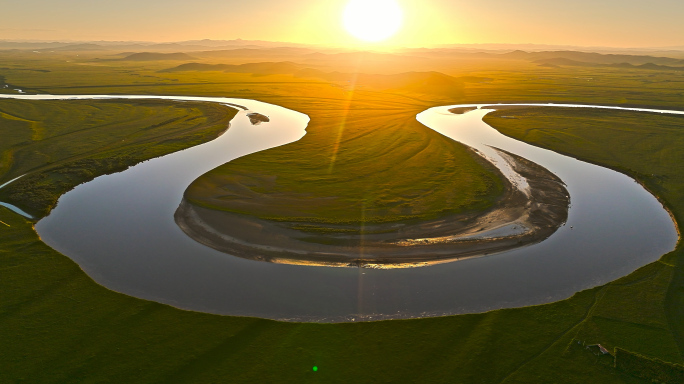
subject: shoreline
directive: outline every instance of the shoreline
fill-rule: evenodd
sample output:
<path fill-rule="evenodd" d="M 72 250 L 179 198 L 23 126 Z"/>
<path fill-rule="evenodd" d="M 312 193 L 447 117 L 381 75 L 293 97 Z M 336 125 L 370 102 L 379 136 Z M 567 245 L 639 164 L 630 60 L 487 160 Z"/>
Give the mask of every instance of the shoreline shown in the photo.
<path fill-rule="evenodd" d="M 325 235 L 312 235 L 310 231 L 301 230 L 301 223 L 275 222 L 245 215 L 199 207 L 183 199 L 174 216 L 175 222 L 190 237 L 196 241 L 219 251 L 247 259 L 282 264 L 315 266 L 387 269 L 420 267 L 494 254 L 537 243 L 549 237 L 566 222 L 570 203 L 569 193 L 560 179 L 542 166 L 508 152 L 496 149 L 517 172 L 529 182 L 529 191 L 518 190 L 508 179 L 505 195 L 488 211 L 451 215 L 417 223 L 398 222 L 381 224 L 337 226 Z"/>
<path fill-rule="evenodd" d="M 372 286 L 373 292 L 364 297 L 373 306 L 368 318 L 357 317 L 359 321 L 375 320 L 402 311 L 398 318 L 426 317 L 481 312 L 502 308 L 510 308 L 547 303 L 569 297 L 574 293 L 623 276 L 644 264 L 640 263 L 633 268 L 620 266 L 620 272 L 602 279 L 605 270 L 595 257 L 585 256 L 586 252 L 576 251 L 587 245 L 592 246 L 594 238 L 599 245 L 605 239 L 582 235 L 599 231 L 575 231 L 576 235 L 589 240 L 582 243 L 565 241 L 568 236 L 561 235 L 570 228 L 559 228 L 557 234 L 547 240 L 559 246 L 557 252 L 539 251 L 541 244 L 530 243 L 527 247 L 509 250 L 505 255 L 473 259 L 468 262 L 443 264 L 440 268 L 407 269 L 393 273 L 369 270 L 364 272 L 347 269 L 297 268 L 260 263 L 249 263 L 220 254 L 182 236 L 181 241 L 174 241 L 178 230 L 169 221 L 182 197 L 182 189 L 179 197 L 166 206 L 162 225 L 153 227 L 154 231 L 169 229 L 156 239 L 165 247 L 151 250 L 155 236 L 147 236 L 142 225 L 133 238 L 141 240 L 137 243 L 128 237 L 113 241 L 120 232 L 103 231 L 102 236 L 109 246 L 104 249 L 97 243 L 92 248 L 79 241 L 61 243 L 61 238 L 44 237 L 51 246 L 65 244 L 66 254 L 79 264 L 98 283 L 112 290 L 189 310 L 227 315 L 249 316 L 290 321 L 346 321 L 351 316 L 360 315 L 359 310 L 352 309 L 340 314 L 316 313 L 317 309 L 330 303 L 330 297 L 347 291 L 368 290 L 370 283 L 384 283 Z M 287 313 L 269 313 L 273 293 L 285 296 L 293 294 L 311 304 L 303 314 L 300 307 L 292 307 L 284 300 L 279 301 L 285 308 Z M 50 236 L 51 225 L 61 231 L 79 228 L 56 218 L 58 208 L 51 218 L 36 226 L 36 231 Z M 394 296 L 394 290 L 387 291 L 395 282 L 417 290 L 405 290 L 403 300 L 414 308 L 400 307 L 386 298 Z M 130 216 L 136 220 L 127 220 L 126 231 L 130 232 L 128 224 L 146 223 L 152 215 L 137 209 L 141 214 Z M 122 270 L 130 265 L 131 271 L 123 282 L 107 274 L 108 270 Z M 174 273 L 172 280 L 153 281 L 156 275 L 148 273 L 161 269 Z M 568 274 L 567 268 L 576 268 L 583 273 L 567 282 L 562 277 Z M 543 295 L 535 296 L 518 283 L 523 280 Z M 231 285 L 239 287 L 243 295 L 224 295 Z M 297 279 L 270 272 L 284 269 L 296 275 Z M 199 262 L 204 267 L 202 276 L 193 275 Z M 493 283 L 483 286 L 479 276 L 488 276 Z M 78 204 L 80 194 L 72 192 L 66 195 Z M 98 259 L 78 257 L 81 250 L 85 250 L 87 256 L 98 255 Z M 572 260 L 572 264 L 554 265 L 555 260 Z M 173 294 L 184 284 L 195 290 L 183 289 L 180 295 Z M 497 155 L 498 163 L 510 167 L 503 158 Z M 139 287 L 132 284 L 137 276 L 141 277 Z M 139 249 L 131 250 L 132 244 L 145 244 Z M 146 268 L 140 274 L 135 268 L 140 265 Z M 169 187 L 156 192 L 164 196 Z M 241 302 L 247 295 L 249 300 L 245 307 Z M 668 214 L 666 219 L 668 227 L 673 224 Z M 253 232 L 264 229 L 254 226 L 249 229 Z M 103 263 L 92 268 L 92 260 Z M 632 255 L 638 259 L 649 252 Z M 434 302 L 426 303 L 425 297 L 434 298 Z M 504 148 L 512 148 L 502 144 L 489 144 Z M 107 217 L 108 209 L 97 218 Z M 576 215 L 568 221 L 574 225 Z M 115 257 L 99 257 L 110 253 Z M 367 284 L 362 287 L 358 285 L 362 280 Z M 567 179 L 568 185 L 572 185 L 573 179 Z M 474 275 L 472 271 L 478 271 L 483 275 Z M 187 246 L 192 252 L 182 251 Z M 489 268 L 478 268 L 487 263 Z M 113 220 L 106 220 L 104 224 L 108 225 Z M 538 164 L 548 164 L 537 159 Z M 574 212 L 582 212 L 573 206 Z M 620 260 L 627 260 L 619 254 Z M 658 256 L 668 252 L 658 252 Z"/>
<path fill-rule="evenodd" d="M 586 159 L 581 159 L 569 153 L 561 152 L 555 152 L 563 155 L 574 158 L 574 159 L 598 166 L 607 168 L 624 175 L 633 180 L 649 193 L 656 198 L 671 219 L 678 236 L 677 247 L 682 243 L 682 233 L 677 219 L 672 210 L 663 198 L 649 187 L 635 175 L 632 175 L 623 169 L 600 164 Z M 508 104 L 502 104 L 500 105 L 492 104 L 490 105 L 482 105 L 480 109 L 512 110 L 524 108 L 535 107 L 547 108 L 551 107 L 568 108 L 573 108 L 555 105 L 546 105 Z M 636 105 L 629 105 L 624 108 L 649 108 L 648 106 Z M 641 113 L 653 113 L 662 114 L 665 112 L 659 111 L 633 111 Z M 684 108 L 672 109 L 672 111 L 680 112 L 684 112 Z M 546 149 L 543 147 L 530 144 L 538 148 Z M 505 135 L 504 136 L 514 139 L 511 136 Z M 579 102 L 578 105 L 586 105 Z M 591 103 L 588 107 L 592 107 Z M 620 107 L 618 106 L 610 106 L 613 107 Z"/>

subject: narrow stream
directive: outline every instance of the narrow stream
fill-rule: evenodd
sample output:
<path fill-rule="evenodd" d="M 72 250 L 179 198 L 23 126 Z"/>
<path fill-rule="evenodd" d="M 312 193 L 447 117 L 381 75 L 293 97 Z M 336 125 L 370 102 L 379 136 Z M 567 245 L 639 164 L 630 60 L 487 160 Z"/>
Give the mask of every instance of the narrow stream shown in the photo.
<path fill-rule="evenodd" d="M 579 291 L 612 281 L 658 259 L 675 247 L 678 238 L 674 223 L 658 201 L 628 176 L 505 137 L 481 121 L 487 110 L 476 110 L 459 116 L 448 112 L 449 107 L 435 107 L 418 115 L 418 121 L 443 134 L 475 148 L 494 161 L 502 161 L 491 147 L 497 147 L 532 160 L 560 176 L 570 192 L 572 204 L 567 224 L 542 243 L 502 253 L 422 268 L 383 270 L 297 266 L 265 263 L 233 257 L 204 246 L 187 237 L 175 224 L 173 215 L 187 186 L 200 175 L 237 157 L 296 141 L 305 134 L 308 116 L 284 108 L 251 100 L 193 97 L 0 95 L 20 99 L 159 99 L 214 102 L 244 106 L 249 110 L 240 111 L 225 134 L 211 142 L 138 164 L 121 173 L 99 177 L 61 196 L 57 208 L 35 226 L 45 243 L 76 261 L 93 280 L 112 290 L 186 309 L 217 314 L 250 316 L 293 321 L 355 321 L 388 318 L 406 318 L 482 312 L 488 310 L 546 303 L 564 299 Z M 253 126 L 246 114 L 254 112 L 268 116 L 271 122 Z"/>

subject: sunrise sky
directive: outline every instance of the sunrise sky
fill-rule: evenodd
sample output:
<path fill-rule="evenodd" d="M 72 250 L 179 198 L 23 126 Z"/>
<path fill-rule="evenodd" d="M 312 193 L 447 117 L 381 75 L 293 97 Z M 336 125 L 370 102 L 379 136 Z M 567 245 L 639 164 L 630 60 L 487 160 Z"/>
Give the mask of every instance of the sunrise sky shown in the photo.
<path fill-rule="evenodd" d="M 1 0 L 0 39 L 89 40 L 181 41 L 195 39 L 242 39 L 341 45 L 359 44 L 358 40 L 347 33 L 342 24 L 342 16 L 347 0 L 192 0 Z M 396 35 L 381 44 L 394 46 L 417 47 L 441 44 L 500 43 L 562 44 L 583 46 L 650 47 L 684 46 L 684 0 L 576 0 L 572 1 L 528 0 L 397 0 L 404 12 L 403 26 Z"/>

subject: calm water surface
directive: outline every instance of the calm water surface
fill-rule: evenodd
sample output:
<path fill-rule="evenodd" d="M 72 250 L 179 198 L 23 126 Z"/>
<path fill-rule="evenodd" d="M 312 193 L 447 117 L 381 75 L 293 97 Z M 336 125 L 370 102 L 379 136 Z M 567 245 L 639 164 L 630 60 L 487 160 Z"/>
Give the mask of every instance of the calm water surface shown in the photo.
<path fill-rule="evenodd" d="M 250 100 L 216 98 L 152 97 L 179 100 L 201 100 L 242 105 L 250 109 L 238 114 L 225 134 L 212 142 L 142 163 L 121 173 L 100 177 L 62 196 L 56 209 L 36 225 L 37 232 L 47 244 L 73 259 L 97 282 L 115 291 L 192 310 L 219 314 L 254 316 L 274 319 L 312 321 L 345 321 L 387 318 L 404 318 L 481 312 L 493 309 L 545 303 L 567 298 L 578 291 L 611 281 L 657 259 L 676 245 L 677 235 L 673 222 L 657 200 L 634 181 L 619 173 L 525 144 L 502 135 L 481 121 L 487 110 L 478 110 L 462 115 L 447 113 L 448 107 L 433 108 L 418 115 L 419 121 L 438 132 L 476 148 L 497 162 L 497 155 L 488 146 L 495 146 L 528 158 L 557 174 L 566 182 L 572 201 L 568 223 L 544 242 L 508 252 L 446 264 L 414 269 L 382 270 L 296 266 L 264 263 L 230 256 L 199 244 L 188 237 L 175 225 L 173 215 L 187 186 L 200 175 L 234 158 L 297 140 L 305 134 L 308 116 L 276 106 Z M 251 111 L 270 116 L 271 123 L 252 126 L 246 116 Z M 13 96 L 26 99 L 57 98 L 72 99 L 77 97 L 33 96 Z"/>

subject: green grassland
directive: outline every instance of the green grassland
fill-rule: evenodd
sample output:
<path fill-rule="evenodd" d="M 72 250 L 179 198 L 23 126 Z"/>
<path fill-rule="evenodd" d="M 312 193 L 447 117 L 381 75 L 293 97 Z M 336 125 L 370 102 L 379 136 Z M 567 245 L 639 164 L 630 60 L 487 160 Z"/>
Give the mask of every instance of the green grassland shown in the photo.
<path fill-rule="evenodd" d="M 346 324 L 295 324 L 248 318 L 226 317 L 189 312 L 111 292 L 93 282 L 77 265 L 41 242 L 28 221 L 0 207 L 0 255 L 0 382 L 16 383 L 113 382 L 189 382 L 342 382 L 561 383 L 649 383 L 612 367 L 612 361 L 595 356 L 575 342 L 598 343 L 674 363 L 683 363 L 684 267 L 681 248 L 630 275 L 607 285 L 578 293 L 570 299 L 548 305 L 495 311 L 482 314 L 426 319 Z M 72 57 L 27 56 L 14 53 L 0 56 L 0 76 L 8 83 L 26 90 L 67 94 L 113 93 L 199 95 L 255 98 L 325 117 L 324 106 L 338 105 L 350 99 L 344 84 L 279 75 L 253 77 L 248 74 L 204 73 L 157 73 L 169 63 L 93 63 Z M 519 119 L 488 119 L 508 135 L 527 134 L 525 140 L 615 168 L 637 177 L 664 200 L 681 222 L 682 181 L 681 119 L 657 115 L 601 111 L 600 115 L 563 114 L 554 108 Z M 439 104 L 508 101 L 556 101 L 631 104 L 681 108 L 683 76 L 612 69 L 567 69 L 539 68 L 522 62 L 508 67 L 499 62 L 453 68 L 450 76 L 473 75 L 493 79 L 483 83 L 463 83 L 459 97 L 398 90 L 361 89 L 374 96 L 373 109 L 418 111 Z M 9 180 L 22 169 L 38 171 L 40 164 L 23 165 L 16 160 L 4 168 L 0 180 Z M 23 128 L 24 142 L 32 137 L 31 123 L 6 117 L 2 122 Z M 29 121 L 40 120 L 4 103 L 2 112 Z M 52 156 L 68 165 L 65 143 L 54 143 Z M 523 122 L 539 128 L 531 134 L 514 125 Z M 361 142 L 362 136 L 350 128 L 348 140 Z M 0 151 L 8 152 L 14 144 L 1 140 Z M 147 124 L 119 123 L 135 131 Z M 127 148 L 119 148 L 106 156 L 115 157 Z M 97 156 L 97 145 L 83 152 Z M 93 112 L 93 121 L 107 117 Z M 135 105 L 136 110 L 155 107 Z M 579 79 L 591 75 L 593 82 Z"/>
<path fill-rule="evenodd" d="M 24 90 L 40 93 L 69 94 L 143 94 L 220 96 L 241 97 L 286 103 L 295 109 L 303 100 L 344 99 L 347 85 L 316 78 L 298 77 L 291 74 L 258 75 L 245 73 L 205 72 L 159 72 L 176 65 L 166 62 L 110 62 L 94 60 L 95 56 L 104 59 L 103 54 L 81 54 L 80 58 L 72 54 L 38 54 L 11 52 L 1 52 L 0 57 L 0 76 L 4 76 L 7 82 Z M 409 66 L 396 63 L 376 68 L 371 73 L 396 73 L 398 68 L 407 71 L 425 70 L 426 65 L 434 66 L 433 70 L 462 79 L 458 96 L 451 89 L 448 95 L 411 93 L 399 90 L 391 92 L 408 100 L 449 104 L 464 103 L 486 103 L 519 101 L 595 103 L 615 105 L 644 105 L 681 108 L 684 95 L 684 72 L 578 67 L 564 68 L 546 68 L 530 62 L 497 59 L 493 60 L 450 60 L 433 64 L 426 59 L 421 66 Z M 325 65 L 326 72 L 340 70 L 332 60 Z"/>
<path fill-rule="evenodd" d="M 507 135 L 561 153 L 569 154 L 580 159 L 612 168 L 632 176 L 660 198 L 680 224 L 684 220 L 684 117 L 649 113 L 605 111 L 589 109 L 549 108 L 523 108 L 496 112 L 486 115 L 485 121 Z M 631 349 L 638 349 L 642 352 L 671 361 L 681 362 L 684 349 L 684 265 L 682 244 L 675 251 L 663 257 L 661 261 L 644 268 L 651 270 L 651 277 L 642 281 L 626 278 L 622 286 L 614 284 L 606 292 L 603 305 L 583 327 L 578 337 L 597 340 Z M 642 289 L 645 281 L 652 285 L 652 289 Z M 504 115 L 516 119 L 500 118 Z"/>
<path fill-rule="evenodd" d="M 382 222 L 435 217 L 442 214 L 487 209 L 503 191 L 503 184 L 495 172 L 464 146 L 426 128 L 416 121 L 415 115 L 428 107 L 422 103 L 411 103 L 396 97 L 368 92 L 350 93 L 348 100 L 323 100 L 302 103 L 297 110 L 311 117 L 306 136 L 295 143 L 237 159 L 202 176 L 189 187 L 185 196 L 191 203 L 214 209 L 236 212 L 285 221 L 334 222 Z"/>
<path fill-rule="evenodd" d="M 235 109 L 207 103 L 176 103 L 165 101 L 29 101 L 2 99 L 0 103 L 0 134 L 3 140 L 0 149 L 0 183 L 22 175 L 26 175 L 0 191 L 0 200 L 19 206 L 27 212 L 38 217 L 46 215 L 55 204 L 58 197 L 75 186 L 103 174 L 121 171 L 144 160 L 180 150 L 211 140 L 224 131 L 237 112 Z"/>

